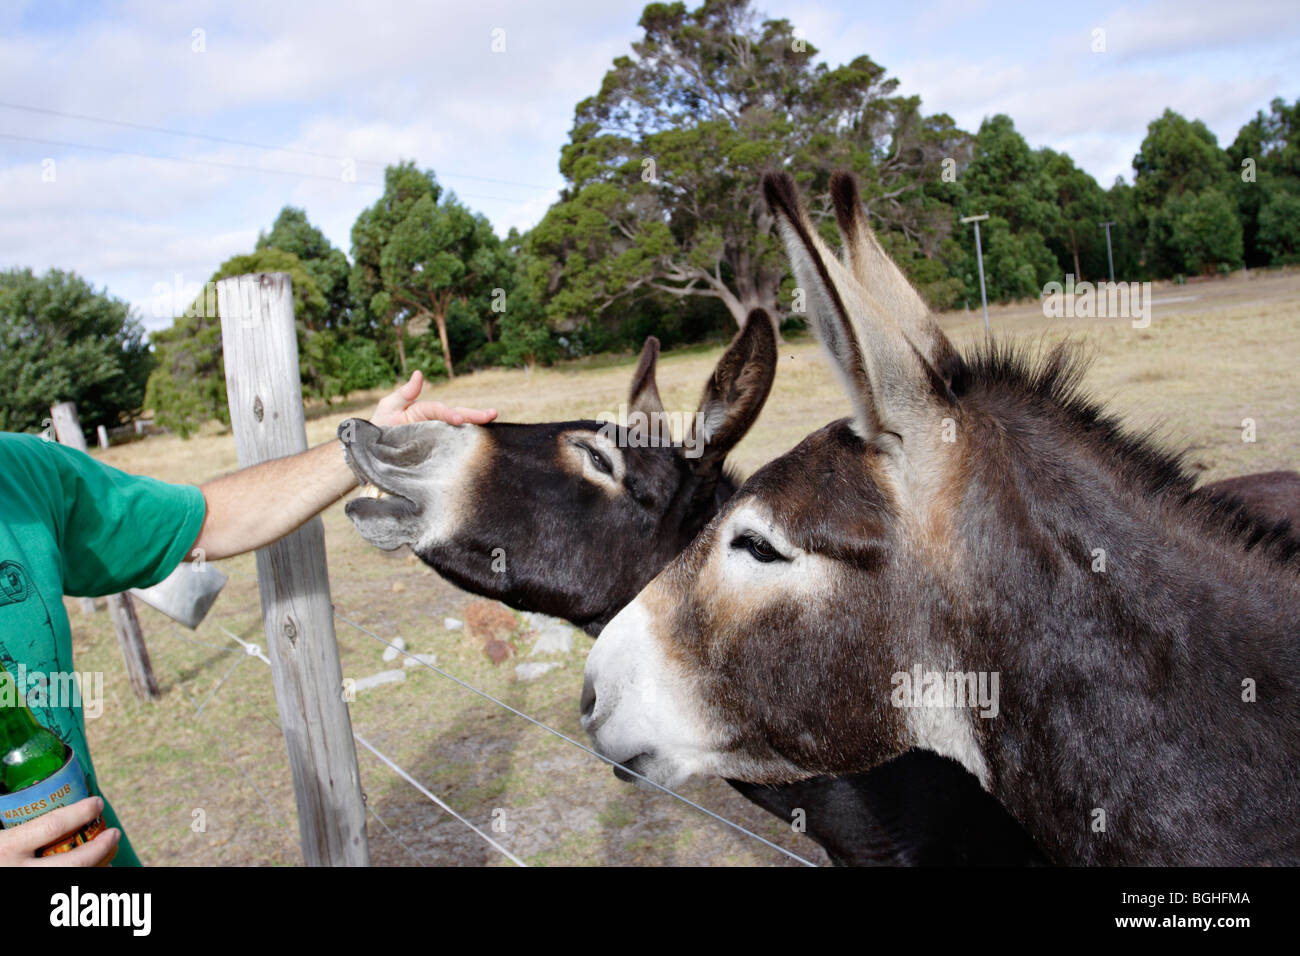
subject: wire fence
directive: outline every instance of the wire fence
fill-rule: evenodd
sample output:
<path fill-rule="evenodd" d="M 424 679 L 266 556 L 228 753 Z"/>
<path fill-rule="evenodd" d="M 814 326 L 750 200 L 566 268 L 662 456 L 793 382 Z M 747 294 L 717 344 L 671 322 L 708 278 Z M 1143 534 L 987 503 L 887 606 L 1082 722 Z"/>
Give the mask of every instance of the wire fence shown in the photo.
<path fill-rule="evenodd" d="M 202 719 L 204 708 L 229 679 L 239 664 L 251 657 L 259 659 L 269 667 L 271 663 L 258 645 L 244 641 L 226 627 L 218 625 L 220 630 L 243 647 L 243 654 L 234 647 L 219 645 L 184 636 L 173 622 L 169 635 L 180 642 L 213 650 L 223 654 L 239 654 L 239 658 L 201 703 L 191 691 L 182 675 L 176 671 L 177 683 L 195 709 L 195 723 L 213 742 L 236 771 L 255 792 L 279 827 L 289 833 L 291 826 L 276 809 L 266 794 L 235 756 Z M 430 865 L 395 833 L 369 802 L 363 792 L 362 796 L 368 813 L 373 817 L 388 836 L 418 865 L 425 866 Z M 260 711 L 254 712 L 279 734 L 281 730 L 279 721 Z M 386 762 L 387 758 L 355 734 L 355 738 Z M 455 816 L 448 806 L 446 809 Z"/>
<path fill-rule="evenodd" d="M 336 620 L 407 658 L 407 666 L 420 665 L 584 753 L 610 766 L 618 766 L 615 762 L 575 739 L 430 662 L 425 655 L 414 654 L 398 643 L 383 637 L 364 625 L 335 611 Z M 478 836 L 486 845 L 517 866 L 527 866 L 525 862 L 419 781 L 407 770 L 361 735 L 353 731 L 353 738 L 379 762 L 440 809 Z M 243 639 L 222 624 L 216 626 L 243 650 L 186 637 L 172 624 L 172 636 L 187 643 L 239 656 L 200 703 L 181 680 L 181 685 L 195 708 L 196 719 L 201 722 L 204 709 L 247 658 L 254 657 L 270 667 L 271 662 L 259 645 Z M 708 808 L 623 766 L 624 771 L 706 817 L 804 866 L 813 866 L 817 864 Z M 286 827 L 283 817 L 275 811 L 265 794 L 219 739 L 218 746 L 244 779 L 250 784 L 278 822 Z M 385 832 L 419 865 L 429 864 L 397 835 L 366 800 L 366 808 Z M 256 575 L 223 563 L 222 569 L 256 582 Z M 279 723 L 263 713 L 263 718 L 278 728 Z"/>

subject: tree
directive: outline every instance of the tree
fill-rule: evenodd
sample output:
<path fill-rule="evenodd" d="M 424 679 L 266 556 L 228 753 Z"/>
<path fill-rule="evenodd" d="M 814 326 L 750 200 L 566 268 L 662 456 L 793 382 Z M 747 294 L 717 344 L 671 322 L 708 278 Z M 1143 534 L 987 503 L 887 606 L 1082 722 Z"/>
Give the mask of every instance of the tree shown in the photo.
<path fill-rule="evenodd" d="M 1133 161 L 1138 202 L 1150 208 L 1161 206 L 1168 196 L 1197 192 L 1221 183 L 1226 157 L 1212 132 L 1199 120 L 1189 121 L 1172 110 L 1166 109 L 1162 116 L 1148 124 L 1148 133 Z"/>
<path fill-rule="evenodd" d="M 335 329 L 348 327 L 352 304 L 349 283 L 351 267 L 342 251 L 334 247 L 320 230 L 308 221 L 305 210 L 285 205 L 278 215 L 270 231 L 259 235 L 256 247 L 259 251 L 266 248 L 280 249 L 296 256 L 319 290 L 325 301 L 325 310 L 320 322 L 321 327 Z"/>
<path fill-rule="evenodd" d="M 981 227 L 987 292 L 989 299 L 1000 300 L 1037 297 L 1045 283 L 1059 276 L 1060 264 L 1043 237 L 1062 230 L 1062 216 L 1057 201 L 1060 190 L 1045 171 L 1048 156 L 1035 153 L 1017 130 L 1009 117 L 1001 114 L 985 119 L 974 139 L 972 159 L 959 176 L 957 198 L 949 214 L 955 223 L 963 215 L 989 213 L 991 218 Z M 979 301 L 978 269 L 971 226 L 957 224 L 963 238 L 958 256 L 951 263 L 952 272 L 964 282 L 964 301 Z"/>
<path fill-rule="evenodd" d="M 1047 233 L 1055 228 L 1060 215 L 1052 182 L 1043 173 L 1045 157 L 1034 152 L 1015 127 L 1012 119 L 1003 113 L 983 120 L 973 142 L 973 157 L 961 173 L 959 181 L 965 193 L 959 205 L 964 214 L 988 212 L 1005 220 L 1013 234 L 1028 232 Z"/>
<path fill-rule="evenodd" d="M 990 300 L 1005 301 L 1039 297 L 1045 284 L 1058 274 L 1059 263 L 1036 232 L 1026 232 L 1016 235 L 1002 216 L 992 216 L 980 225 L 987 295 Z M 960 265 L 965 286 L 964 300 L 967 304 L 978 303 L 980 294 L 974 241 L 972 234 Z"/>
<path fill-rule="evenodd" d="M 1255 117 L 1243 126 L 1227 151 L 1238 215 L 1242 224 L 1245 262 L 1254 266 L 1285 260 L 1287 256 L 1286 223 L 1278 217 L 1279 210 L 1294 208 L 1289 196 L 1300 195 L 1300 100 L 1289 106 L 1281 97 L 1271 101 L 1269 114 L 1259 110 Z M 1269 235 L 1266 240 L 1262 233 L 1266 216 L 1269 222 Z"/>
<path fill-rule="evenodd" d="M 14 268 L 0 273 L 0 380 L 5 383 L 0 395 L 0 431 L 28 431 L 42 428 L 54 402 L 75 401 L 83 428 L 113 427 L 135 415 L 140 409 L 153 360 L 143 340 L 143 328 L 126 303 L 97 290 L 75 273 L 52 269 L 39 278 L 31 270 Z"/>
<path fill-rule="evenodd" d="M 1137 205 L 1133 187 L 1118 175 L 1110 189 L 1106 191 L 1103 206 L 1103 221 L 1113 222 L 1110 232 L 1115 273 L 1119 280 L 1135 280 L 1143 277 L 1142 254 L 1146 233 L 1145 222 Z M 1099 228 L 1102 246 L 1105 242 L 1105 232 Z"/>
<path fill-rule="evenodd" d="M 377 298 L 399 317 L 399 352 L 406 370 L 401 329 L 427 327 L 430 317 L 438 330 L 447 376 L 455 377 L 447 329 L 448 310 L 453 301 L 464 302 L 483 291 L 484 282 L 496 273 L 495 247 L 499 244 L 486 217 L 472 213 L 451 195 L 439 204 L 428 193 L 415 202 L 384 245 L 380 259 L 383 290 Z"/>
<path fill-rule="evenodd" d="M 394 353 L 399 368 L 404 374 L 406 366 L 403 316 L 385 293 L 381 261 L 383 250 L 397 226 L 403 221 L 413 205 L 424 196 L 430 196 L 435 203 L 443 190 L 431 170 L 420 171 L 410 160 L 385 168 L 385 190 L 377 202 L 361 212 L 351 230 L 353 264 L 349 279 L 349 285 L 353 298 L 366 321 L 376 329 L 393 329 Z"/>
<path fill-rule="evenodd" d="M 1188 199 L 1205 191 L 1225 187 L 1228 158 L 1211 131 L 1199 120 L 1190 121 L 1167 108 L 1162 116 L 1148 124 L 1148 132 L 1133 162 L 1135 171 L 1134 196 L 1145 230 L 1144 258 L 1147 269 L 1157 275 L 1169 275 L 1186 268 L 1185 242 L 1176 236 L 1179 220 L 1192 209 Z M 1217 200 L 1208 199 L 1196 204 L 1198 221 L 1205 215 L 1217 216 L 1221 211 Z M 1240 222 L 1234 227 L 1240 242 Z"/>
<path fill-rule="evenodd" d="M 151 335 L 158 365 L 149 377 L 145 405 L 153 410 L 159 424 L 187 437 L 211 419 L 229 424 L 220 320 L 217 310 L 208 307 L 213 297 L 201 294 L 169 328 Z M 323 323 L 327 310 L 326 299 L 295 254 L 266 246 L 257 252 L 228 259 L 209 280 L 210 285 L 226 277 L 263 272 L 288 272 L 292 281 L 298 337 L 300 373 L 304 395 L 326 397 L 336 393 L 341 375 L 337 355 L 329 346 L 329 333 L 312 331 Z"/>
<path fill-rule="evenodd" d="M 1258 241 L 1260 250 L 1271 264 L 1289 264 L 1300 260 L 1300 195 L 1279 189 L 1269 200 L 1260 212 L 1259 219 Z"/>
<path fill-rule="evenodd" d="M 540 290 L 534 284 L 531 277 L 539 274 L 532 258 L 523 248 L 524 238 L 513 227 L 500 247 L 504 257 L 500 260 L 503 272 L 509 270 L 503 283 L 505 294 L 498 315 L 498 335 L 492 355 L 501 364 L 531 368 L 538 362 L 549 363 L 559 357 L 559 349 L 553 337 Z"/>
<path fill-rule="evenodd" d="M 1068 155 L 1043 148 L 1038 155 L 1039 167 L 1046 180 L 1047 193 L 1056 211 L 1047 229 L 1047 243 L 1058 248 L 1058 256 L 1064 271 L 1072 271 L 1079 282 L 1091 275 L 1105 275 L 1104 236 L 1100 228 L 1105 195 L 1092 176 L 1077 167 Z"/>
<path fill-rule="evenodd" d="M 437 326 L 447 373 L 453 374 L 452 356 L 447 334 L 447 316 L 450 303 L 479 293 L 488 273 L 496 272 L 491 256 L 499 243 L 485 217 L 472 214 L 451 195 L 441 202 L 442 190 L 432 170 L 419 171 L 413 162 L 404 162 L 385 170 L 385 191 L 378 201 L 360 214 L 352 229 L 353 253 L 351 292 L 374 320 L 395 328 L 398 363 L 404 375 L 407 367 L 406 338 L 408 330 L 418 334 L 431 321 Z"/>
<path fill-rule="evenodd" d="M 1167 222 L 1171 249 L 1177 256 L 1178 265 L 1187 271 L 1211 274 L 1222 264 L 1233 265 L 1240 263 L 1243 252 L 1242 229 L 1233 203 L 1221 190 L 1206 189 L 1196 193 L 1169 197 L 1160 213 L 1160 222 Z"/>
<path fill-rule="evenodd" d="M 924 186 L 938 180 L 943 158 L 965 159 L 966 138 L 946 116 L 923 117 L 917 99 L 895 96 L 897 83 L 865 55 L 834 69 L 813 62 L 816 51 L 784 20 L 759 20 L 745 0 L 708 0 L 691 12 L 681 3 L 647 5 L 639 22 L 644 34 L 628 56 L 617 57 L 596 95 L 580 103 L 559 166 L 569 186 L 529 237 L 528 251 L 537 258 L 538 282 L 553 322 L 586 322 L 629 296 L 711 297 L 722 303 L 738 325 L 756 305 L 780 317 L 777 297 L 787 266 L 758 186 L 762 173 L 790 165 L 817 196 L 824 196 L 830 170 L 839 167 L 854 169 L 862 181 L 865 202 L 878 227 L 899 229 L 916 244 L 933 225 L 924 213 Z"/>

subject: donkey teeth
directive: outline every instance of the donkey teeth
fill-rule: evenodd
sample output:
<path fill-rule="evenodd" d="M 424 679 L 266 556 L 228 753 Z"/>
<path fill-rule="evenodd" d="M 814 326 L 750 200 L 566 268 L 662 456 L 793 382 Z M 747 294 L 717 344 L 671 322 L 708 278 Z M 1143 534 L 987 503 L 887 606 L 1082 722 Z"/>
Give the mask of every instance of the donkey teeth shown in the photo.
<path fill-rule="evenodd" d="M 363 487 L 359 497 L 365 497 L 375 499 L 380 499 L 388 496 L 388 493 L 383 491 L 372 483 L 367 483 Z"/>

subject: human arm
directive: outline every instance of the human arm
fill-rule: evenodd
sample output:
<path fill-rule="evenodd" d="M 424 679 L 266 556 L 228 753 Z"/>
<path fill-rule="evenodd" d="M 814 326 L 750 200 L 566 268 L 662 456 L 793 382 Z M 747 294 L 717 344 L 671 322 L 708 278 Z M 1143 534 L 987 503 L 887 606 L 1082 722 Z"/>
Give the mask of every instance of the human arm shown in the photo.
<path fill-rule="evenodd" d="M 212 480 L 200 486 L 206 505 L 204 520 L 188 559 L 216 560 L 260 548 L 293 531 L 358 485 L 355 476 L 344 460 L 340 442 L 335 439 L 299 454 L 270 461 Z M 435 401 L 417 401 L 424 380 L 417 370 L 408 382 L 380 402 L 370 420 L 380 426 L 435 420 L 454 424 L 485 424 L 496 418 L 496 411 L 449 407 Z"/>

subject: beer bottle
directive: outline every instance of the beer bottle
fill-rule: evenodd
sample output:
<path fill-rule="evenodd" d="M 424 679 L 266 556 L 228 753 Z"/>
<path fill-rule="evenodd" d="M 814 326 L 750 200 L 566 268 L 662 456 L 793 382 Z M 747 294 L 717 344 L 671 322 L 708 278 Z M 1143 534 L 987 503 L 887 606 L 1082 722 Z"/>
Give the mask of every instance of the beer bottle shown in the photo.
<path fill-rule="evenodd" d="M 86 779 L 74 752 L 52 732 L 40 726 L 23 701 L 11 675 L 0 664 L 0 828 L 11 828 L 63 806 L 69 805 L 90 796 Z M 37 851 L 39 857 L 68 851 L 91 840 L 107 828 L 101 815 L 75 833 L 62 837 Z"/>

